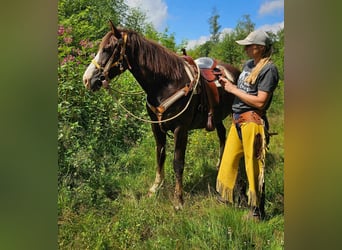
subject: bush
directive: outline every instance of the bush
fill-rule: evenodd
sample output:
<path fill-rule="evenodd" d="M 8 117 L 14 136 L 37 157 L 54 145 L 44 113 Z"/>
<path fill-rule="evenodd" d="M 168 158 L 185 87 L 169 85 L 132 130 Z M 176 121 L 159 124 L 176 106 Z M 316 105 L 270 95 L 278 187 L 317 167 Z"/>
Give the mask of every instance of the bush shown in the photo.
<path fill-rule="evenodd" d="M 79 43 L 73 42 L 72 29 L 60 27 L 59 34 L 59 56 L 58 79 L 58 163 L 59 167 L 58 178 L 59 188 L 67 188 L 81 196 L 85 196 L 83 201 L 98 203 L 96 197 L 115 196 L 107 187 L 113 185 L 107 173 L 115 171 L 113 166 L 120 156 L 136 143 L 145 133 L 147 126 L 129 117 L 118 105 L 110 94 L 104 90 L 93 93 L 85 89 L 82 82 L 82 76 L 86 66 L 94 55 L 94 45 L 84 40 Z M 143 95 L 123 96 L 121 103 L 138 116 L 146 115 Z M 120 87 L 123 91 L 140 90 L 132 76 L 125 74 L 120 80 L 120 85 L 112 87 Z M 88 191 L 80 193 L 80 187 Z M 79 44 L 74 46 L 71 44 Z"/>

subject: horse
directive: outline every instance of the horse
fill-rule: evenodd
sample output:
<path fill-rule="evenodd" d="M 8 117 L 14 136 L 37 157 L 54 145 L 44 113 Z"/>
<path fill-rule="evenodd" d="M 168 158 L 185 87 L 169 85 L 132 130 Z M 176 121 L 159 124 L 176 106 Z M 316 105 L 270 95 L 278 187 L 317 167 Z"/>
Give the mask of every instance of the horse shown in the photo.
<path fill-rule="evenodd" d="M 188 136 L 189 130 L 206 128 L 208 121 L 209 98 L 206 97 L 208 81 L 197 64 L 194 64 L 189 56 L 179 55 L 154 41 L 147 38 L 135 31 L 117 27 L 109 20 L 111 29 L 102 39 L 97 54 L 85 71 L 83 77 L 83 82 L 86 88 L 92 91 L 98 91 L 101 87 L 108 88 L 111 80 L 128 69 L 146 94 L 146 106 L 156 144 L 156 159 L 157 163 L 155 180 L 148 192 L 149 196 L 153 195 L 162 186 L 164 179 L 164 164 L 166 156 L 166 140 L 168 131 L 173 132 L 174 144 L 173 167 L 175 175 L 174 204 L 175 209 L 182 209 L 184 204 L 183 193 L 183 174 Z M 219 86 L 214 88 L 218 95 L 219 100 L 213 108 L 214 114 L 212 118 L 219 140 L 220 147 L 217 168 L 220 163 L 226 140 L 226 131 L 223 121 L 232 111 L 231 109 L 234 96 Z M 227 63 L 220 63 L 220 69 L 231 77 L 231 81 L 236 82 L 240 73 L 238 69 Z M 201 66 L 206 68 L 206 64 Z"/>

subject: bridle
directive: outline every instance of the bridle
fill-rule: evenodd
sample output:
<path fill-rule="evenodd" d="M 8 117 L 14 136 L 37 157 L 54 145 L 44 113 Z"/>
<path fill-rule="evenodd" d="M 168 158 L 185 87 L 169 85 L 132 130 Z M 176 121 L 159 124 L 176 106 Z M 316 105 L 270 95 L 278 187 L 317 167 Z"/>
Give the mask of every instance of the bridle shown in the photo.
<path fill-rule="evenodd" d="M 114 60 L 116 50 L 114 50 L 111 56 L 104 67 L 102 67 L 94 58 L 92 61 L 96 68 L 100 70 L 103 74 L 105 78 L 105 80 L 109 82 L 110 80 L 108 76 L 110 69 L 111 69 L 115 67 L 119 67 L 120 73 L 121 74 L 124 70 L 125 72 L 124 64 L 124 60 L 125 60 L 129 69 L 131 69 L 131 67 L 126 54 L 127 34 L 123 32 L 123 39 L 119 39 L 119 44 L 122 44 L 120 52 L 120 55 L 117 61 L 113 62 Z"/>

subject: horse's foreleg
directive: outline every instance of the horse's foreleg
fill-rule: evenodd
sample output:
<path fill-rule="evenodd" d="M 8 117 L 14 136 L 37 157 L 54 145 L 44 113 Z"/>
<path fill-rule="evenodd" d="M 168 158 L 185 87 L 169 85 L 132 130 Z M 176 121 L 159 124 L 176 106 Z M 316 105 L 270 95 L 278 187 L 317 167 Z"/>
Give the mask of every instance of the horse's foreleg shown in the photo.
<path fill-rule="evenodd" d="M 220 143 L 219 150 L 219 157 L 218 161 L 216 165 L 217 170 L 219 169 L 221 162 L 224 149 L 225 145 L 226 137 L 226 130 L 224 126 L 222 121 L 218 123 L 214 125 L 216 125 L 216 129 L 219 140 L 219 145 Z"/>
<path fill-rule="evenodd" d="M 174 159 L 173 164 L 175 175 L 176 180 L 174 197 L 175 199 L 175 209 L 177 210 L 182 209 L 184 201 L 183 198 L 183 175 L 185 158 L 185 154 L 188 136 L 188 132 L 179 128 L 177 128 L 174 133 L 174 144 L 175 148 L 174 155 Z"/>
<path fill-rule="evenodd" d="M 164 170 L 164 164 L 166 156 L 165 150 L 166 142 L 166 134 L 161 131 L 159 127 L 159 125 L 153 124 L 152 126 L 152 130 L 155 138 L 156 144 L 156 150 L 157 162 L 156 175 L 154 183 L 150 189 L 148 195 L 150 196 L 157 192 L 158 190 L 162 185 L 164 181 L 164 175 L 165 177 Z"/>

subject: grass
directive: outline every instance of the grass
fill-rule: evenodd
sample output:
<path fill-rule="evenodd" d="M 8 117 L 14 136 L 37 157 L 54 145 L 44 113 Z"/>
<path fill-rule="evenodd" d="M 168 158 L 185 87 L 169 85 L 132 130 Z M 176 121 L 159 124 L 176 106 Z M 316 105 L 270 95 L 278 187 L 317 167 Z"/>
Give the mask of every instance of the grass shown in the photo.
<path fill-rule="evenodd" d="M 163 187 L 155 196 L 148 198 L 146 194 L 155 177 L 155 145 L 151 132 L 126 154 L 121 155 L 104 174 L 104 180 L 103 185 L 95 189 L 86 185 L 81 186 L 76 190 L 62 184 L 59 189 L 58 202 L 58 227 L 59 231 L 58 240 L 59 249 L 284 249 L 284 189 L 283 172 L 284 168 L 283 131 L 283 89 L 281 85 L 274 99 L 275 104 L 271 106 L 270 117 L 271 131 L 279 134 L 272 137 L 267 158 L 266 180 L 266 206 L 267 220 L 259 223 L 244 220 L 243 217 L 247 210 L 217 203 L 213 192 L 215 185 L 217 172 L 215 167 L 218 153 L 218 141 L 215 133 L 209 133 L 203 130 L 192 131 L 189 137 L 184 174 L 184 194 L 185 202 L 183 211 L 175 211 L 172 204 L 174 185 L 174 180 L 172 164 L 172 140 L 168 140 L 167 157 L 165 168 L 166 179 Z M 230 118 L 226 118 L 225 124 L 230 125 Z"/>
<path fill-rule="evenodd" d="M 166 189 L 155 198 L 137 197 L 133 193 L 125 195 L 117 201 L 112 203 L 108 209 L 112 211 L 111 213 L 94 208 L 85 210 L 81 209 L 79 213 L 64 213 L 64 219 L 60 224 L 59 249 L 282 249 L 284 240 L 283 229 L 283 216 L 279 215 L 265 222 L 257 223 L 242 220 L 245 211 L 235 208 L 217 204 L 213 196 L 209 195 L 205 197 L 203 195 L 187 196 L 186 208 L 181 211 L 175 211 L 169 200 L 168 190 Z"/>

